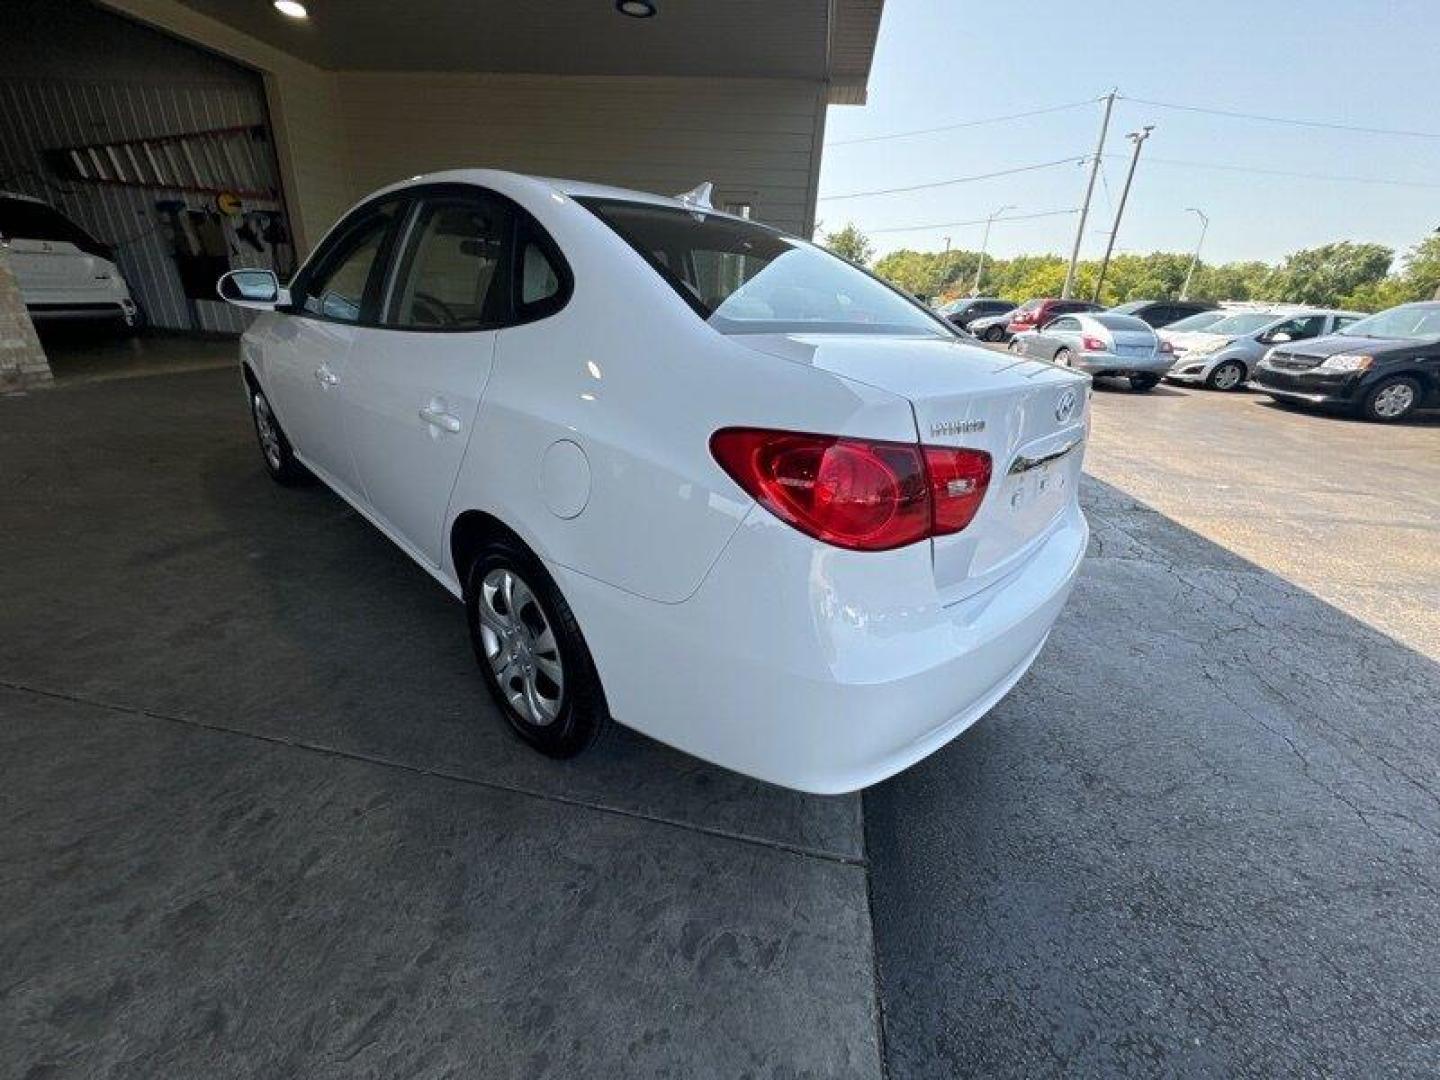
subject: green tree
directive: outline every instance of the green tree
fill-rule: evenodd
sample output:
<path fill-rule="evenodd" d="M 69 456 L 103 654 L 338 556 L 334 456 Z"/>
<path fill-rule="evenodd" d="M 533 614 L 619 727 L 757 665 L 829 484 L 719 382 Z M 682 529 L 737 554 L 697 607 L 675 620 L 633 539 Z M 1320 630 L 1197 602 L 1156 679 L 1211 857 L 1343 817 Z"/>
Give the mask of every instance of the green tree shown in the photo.
<path fill-rule="evenodd" d="M 823 246 L 839 256 L 859 265 L 868 265 L 874 254 L 874 247 L 868 237 L 853 223 L 847 223 L 844 227 L 836 231 L 825 234 L 821 242 Z"/>
<path fill-rule="evenodd" d="M 1386 280 L 1394 257 L 1394 250 L 1383 245 L 1342 241 L 1296 252 L 1288 256 L 1276 273 L 1272 286 L 1279 292 L 1277 298 L 1294 302 L 1329 306 L 1338 304 L 1346 297 L 1367 286 L 1374 286 Z"/>

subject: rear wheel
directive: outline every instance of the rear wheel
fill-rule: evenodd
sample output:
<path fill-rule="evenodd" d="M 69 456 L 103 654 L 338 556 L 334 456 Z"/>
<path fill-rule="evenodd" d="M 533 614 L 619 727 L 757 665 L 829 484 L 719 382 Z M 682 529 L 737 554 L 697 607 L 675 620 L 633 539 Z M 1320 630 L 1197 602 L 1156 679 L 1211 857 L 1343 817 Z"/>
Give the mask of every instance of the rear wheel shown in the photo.
<path fill-rule="evenodd" d="M 1226 361 L 1213 369 L 1207 376 L 1205 382 L 1210 389 L 1224 391 L 1234 391 L 1243 383 L 1245 376 L 1245 366 L 1237 361 Z"/>
<path fill-rule="evenodd" d="M 1129 376 L 1129 381 L 1130 387 L 1133 392 L 1147 392 L 1153 389 L 1160 381 L 1160 376 L 1151 374 Z"/>
<path fill-rule="evenodd" d="M 566 758 L 580 753 L 594 742 L 608 723 L 608 709 L 593 661 L 571 610 L 546 570 L 523 547 L 498 539 L 485 547 L 473 561 L 467 578 L 466 605 L 474 652 L 486 683 L 515 735 L 549 757 Z"/>
<path fill-rule="evenodd" d="M 1362 415 L 1369 420 L 1379 422 L 1394 422 L 1409 416 L 1414 410 L 1420 398 L 1420 386 L 1412 379 L 1401 375 L 1380 382 L 1366 395 L 1361 407 Z"/>

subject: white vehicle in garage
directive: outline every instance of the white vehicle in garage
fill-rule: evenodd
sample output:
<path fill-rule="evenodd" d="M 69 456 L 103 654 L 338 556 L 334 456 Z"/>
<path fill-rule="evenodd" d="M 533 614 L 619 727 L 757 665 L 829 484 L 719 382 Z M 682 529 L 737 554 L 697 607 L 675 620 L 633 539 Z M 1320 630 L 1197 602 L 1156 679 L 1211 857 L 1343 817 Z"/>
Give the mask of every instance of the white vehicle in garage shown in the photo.
<path fill-rule="evenodd" d="M 367 198 L 332 230 L 287 289 L 267 271 L 234 271 L 220 281 L 222 297 L 265 312 L 242 339 L 243 375 L 267 469 L 282 483 L 317 474 L 465 603 L 480 670 L 514 731 L 544 753 L 563 757 L 585 748 L 610 717 L 695 755 L 765 780 L 813 792 L 848 792 L 887 777 L 939 748 L 989 711 L 1034 661 L 1069 593 L 1089 532 L 1076 499 L 1089 412 L 1087 377 L 966 345 L 940 317 L 814 245 L 710 208 L 704 188 L 678 199 L 491 171 L 464 170 L 420 177 Z"/>
<path fill-rule="evenodd" d="M 0 243 L 5 246 L 26 307 L 35 323 L 57 320 L 110 320 L 133 328 L 139 319 L 138 309 L 111 252 L 58 210 L 39 199 L 0 191 Z"/>

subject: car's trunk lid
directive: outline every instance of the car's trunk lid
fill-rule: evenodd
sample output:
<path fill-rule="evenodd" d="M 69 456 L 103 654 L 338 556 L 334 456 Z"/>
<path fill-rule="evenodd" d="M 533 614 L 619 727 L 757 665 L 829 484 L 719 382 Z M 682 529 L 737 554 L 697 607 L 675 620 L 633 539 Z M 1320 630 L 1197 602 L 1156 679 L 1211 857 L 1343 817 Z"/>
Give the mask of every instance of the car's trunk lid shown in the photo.
<path fill-rule="evenodd" d="M 738 335 L 736 339 L 756 349 L 898 394 L 911 402 L 921 444 L 984 449 L 992 457 L 992 479 L 978 514 L 965 531 L 933 540 L 936 583 L 948 599 L 961 599 L 1020 565 L 1077 492 L 1088 414 L 1088 378 L 1062 368 L 943 339 L 895 336 L 790 334 L 786 335 Z"/>

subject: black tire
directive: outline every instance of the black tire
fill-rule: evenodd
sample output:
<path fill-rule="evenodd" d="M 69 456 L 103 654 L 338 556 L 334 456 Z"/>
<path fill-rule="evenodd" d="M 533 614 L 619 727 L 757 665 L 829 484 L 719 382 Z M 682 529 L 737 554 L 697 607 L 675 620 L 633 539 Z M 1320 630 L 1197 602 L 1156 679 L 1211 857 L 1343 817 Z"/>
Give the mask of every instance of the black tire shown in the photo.
<path fill-rule="evenodd" d="M 1421 396 L 1421 387 L 1417 381 L 1407 376 L 1396 376 L 1379 381 L 1366 395 L 1361 404 L 1360 414 L 1370 422 L 1391 423 L 1405 419 L 1413 414 Z"/>
<path fill-rule="evenodd" d="M 990 326 L 985 329 L 982 334 L 983 341 L 995 343 L 1001 342 L 1004 338 L 1004 331 L 1001 327 L 995 326 Z"/>
<path fill-rule="evenodd" d="M 274 414 L 263 391 L 252 384 L 250 388 L 251 400 L 251 415 L 265 468 L 274 481 L 285 486 L 301 486 L 313 483 L 315 477 L 295 456 L 291 445 Z"/>
<path fill-rule="evenodd" d="M 598 739 L 609 723 L 608 707 L 593 660 L 572 612 L 550 576 L 530 552 L 510 541 L 498 539 L 484 546 L 472 562 L 466 576 L 465 603 L 472 645 L 485 682 L 513 733 L 547 757 L 564 759 L 580 754 Z M 506 573 L 529 595 L 513 590 L 517 611 L 507 611 L 500 581 Z M 498 631 L 497 614 L 519 627 L 516 640 L 524 645 L 508 647 Z M 546 661 L 558 666 L 559 681 L 549 675 Z M 497 666 L 508 672 L 504 686 Z M 490 614 L 482 619 L 482 604 Z M 553 707 L 553 718 L 543 711 Z"/>
<path fill-rule="evenodd" d="M 1161 377 L 1151 374 L 1129 376 L 1129 384 L 1132 392 L 1142 393 L 1150 391 L 1159 384 Z"/>
<path fill-rule="evenodd" d="M 1059 366 L 1070 367 L 1072 366 L 1073 357 L 1070 349 L 1061 346 L 1052 356 L 1052 362 Z"/>
<path fill-rule="evenodd" d="M 1205 384 L 1209 389 L 1231 392 L 1239 390 L 1244 384 L 1246 373 L 1245 365 L 1238 361 L 1226 361 L 1216 366 L 1206 377 Z"/>

